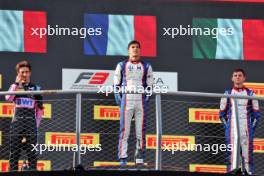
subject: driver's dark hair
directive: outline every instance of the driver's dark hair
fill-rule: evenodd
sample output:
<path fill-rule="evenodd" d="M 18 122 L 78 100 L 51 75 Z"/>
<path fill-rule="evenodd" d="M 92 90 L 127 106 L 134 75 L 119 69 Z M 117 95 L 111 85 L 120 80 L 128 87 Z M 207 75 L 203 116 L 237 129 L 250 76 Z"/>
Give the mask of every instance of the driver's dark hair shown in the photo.
<path fill-rule="evenodd" d="M 244 69 L 240 68 L 237 68 L 233 70 L 233 73 L 238 72 L 242 72 L 243 75 L 246 76 L 246 73 Z"/>
<path fill-rule="evenodd" d="M 128 45 L 128 50 L 129 48 L 132 44 L 138 44 L 140 49 L 141 47 L 140 42 L 135 40 L 131 41 L 130 41 Z"/>

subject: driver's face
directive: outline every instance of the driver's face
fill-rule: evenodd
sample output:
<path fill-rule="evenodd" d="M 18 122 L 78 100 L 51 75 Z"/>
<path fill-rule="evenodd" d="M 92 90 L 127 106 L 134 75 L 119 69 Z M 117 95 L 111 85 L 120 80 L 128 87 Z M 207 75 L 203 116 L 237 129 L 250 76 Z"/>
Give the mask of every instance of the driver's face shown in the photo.
<path fill-rule="evenodd" d="M 128 52 L 129 58 L 133 60 L 130 61 L 136 61 L 140 60 L 140 48 L 138 44 L 131 44 L 129 47 Z"/>
<path fill-rule="evenodd" d="M 20 79 L 22 83 L 28 83 L 30 81 L 31 73 L 30 69 L 27 67 L 23 67 L 19 68 L 19 69 L 17 73 L 17 74 Z"/>
<path fill-rule="evenodd" d="M 244 83 L 245 79 L 245 77 L 243 73 L 241 72 L 234 72 L 232 76 L 232 80 L 234 84 L 238 85 L 242 85 Z"/>

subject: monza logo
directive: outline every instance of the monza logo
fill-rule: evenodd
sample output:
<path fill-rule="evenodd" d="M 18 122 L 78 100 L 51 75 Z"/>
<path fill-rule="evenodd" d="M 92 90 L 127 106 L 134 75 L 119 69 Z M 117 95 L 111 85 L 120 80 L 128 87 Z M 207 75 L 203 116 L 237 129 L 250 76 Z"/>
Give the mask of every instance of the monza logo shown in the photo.
<path fill-rule="evenodd" d="M 155 78 L 154 76 L 154 81 L 156 85 L 164 85 L 164 82 L 162 78 L 160 77 Z"/>
<path fill-rule="evenodd" d="M 254 138 L 253 143 L 253 152 L 256 153 L 264 153 L 264 139 L 260 138 Z"/>
<path fill-rule="evenodd" d="M 184 151 L 183 146 L 184 145 L 188 145 L 195 144 L 195 137 L 193 136 L 180 136 L 166 135 L 162 135 L 162 139 L 161 144 L 162 142 L 162 147 L 161 147 L 164 151 L 165 147 L 167 149 L 172 149 L 174 145 L 182 144 L 182 146 L 180 146 L 181 151 Z M 156 149 L 156 135 L 146 135 L 146 148 L 149 149 Z"/>
<path fill-rule="evenodd" d="M 38 160 L 37 163 L 37 170 L 40 171 L 50 171 L 51 169 L 51 161 L 49 160 Z M 0 160 L 0 172 L 6 172 L 10 171 L 9 162 L 8 160 Z M 17 170 L 21 170 L 21 169 L 23 162 L 22 160 L 19 160 L 18 167 L 20 168 Z M 28 165 L 28 160 L 27 163 Z"/>
<path fill-rule="evenodd" d="M 120 116 L 120 111 L 119 106 L 106 106 L 94 105 L 94 119 L 97 120 L 119 120 Z"/>
<path fill-rule="evenodd" d="M 264 95 L 264 83 L 259 83 L 247 82 L 243 84 L 248 88 L 253 90 L 256 95 L 256 96 L 260 96 L 263 97 Z"/>
<path fill-rule="evenodd" d="M 198 164 L 189 164 L 189 171 L 192 172 L 200 172 L 215 173 L 226 173 L 226 169 L 227 169 L 225 165 L 214 165 Z"/>
<path fill-rule="evenodd" d="M 169 85 L 165 85 L 165 81 L 160 77 L 154 77 L 154 85 L 158 86 L 162 86 L 164 88 L 169 89 Z"/>
<path fill-rule="evenodd" d="M 220 119 L 219 118 L 219 109 L 214 109 L 198 108 L 189 108 L 189 122 L 192 123 L 221 123 Z"/>
<path fill-rule="evenodd" d="M 45 144 L 50 145 L 64 145 L 68 144 L 75 145 L 76 143 L 76 137 L 75 133 L 71 133 L 55 132 L 46 132 L 45 135 Z M 100 144 L 99 135 L 100 134 L 94 133 L 82 133 L 80 139 L 80 144 L 86 144 L 84 145 L 94 144 L 92 145 Z"/>
<path fill-rule="evenodd" d="M 87 83 L 92 85 L 96 84 L 94 85 L 100 85 L 104 84 L 108 77 L 109 77 L 109 73 L 105 72 L 83 72 L 81 73 L 80 73 L 74 83 L 74 84 L 78 84 L 79 83 L 83 80 L 88 80 L 88 82 Z"/>

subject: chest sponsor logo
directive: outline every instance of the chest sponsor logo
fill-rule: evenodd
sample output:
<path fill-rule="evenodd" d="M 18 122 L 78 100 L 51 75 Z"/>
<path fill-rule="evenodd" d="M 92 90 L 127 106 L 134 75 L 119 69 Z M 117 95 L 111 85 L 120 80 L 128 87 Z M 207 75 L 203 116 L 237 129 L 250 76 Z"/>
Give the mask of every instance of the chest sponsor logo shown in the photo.
<path fill-rule="evenodd" d="M 16 106 L 23 107 L 33 108 L 34 106 L 35 101 L 29 98 L 18 98 L 14 101 L 16 102 Z"/>

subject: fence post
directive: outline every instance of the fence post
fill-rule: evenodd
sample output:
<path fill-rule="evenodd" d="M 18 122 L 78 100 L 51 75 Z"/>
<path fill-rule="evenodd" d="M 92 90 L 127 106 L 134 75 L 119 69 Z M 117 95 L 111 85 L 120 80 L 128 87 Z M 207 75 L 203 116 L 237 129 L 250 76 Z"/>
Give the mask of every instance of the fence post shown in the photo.
<path fill-rule="evenodd" d="M 239 122 L 239 118 L 238 107 L 237 98 L 233 98 L 234 102 L 234 111 L 235 119 L 234 117 L 235 122 L 234 124 L 235 130 L 233 151 L 234 155 L 234 157 L 232 157 L 233 162 L 234 164 L 232 170 L 233 168 L 235 169 L 239 168 L 240 162 L 239 164 L 240 158 L 240 133 Z"/>
<path fill-rule="evenodd" d="M 76 167 L 81 164 L 80 149 L 80 142 L 81 126 L 81 112 L 82 108 L 81 107 L 82 95 L 81 93 L 77 93 L 76 96 L 76 144 L 78 148 L 78 149 L 75 156 L 76 156 L 75 159 L 75 167 Z"/>
<path fill-rule="evenodd" d="M 156 110 L 156 157 L 155 170 L 160 170 L 162 169 L 161 156 L 162 158 L 161 151 L 162 135 L 162 121 L 161 104 L 161 96 L 160 94 L 156 94 L 155 98 Z"/>

